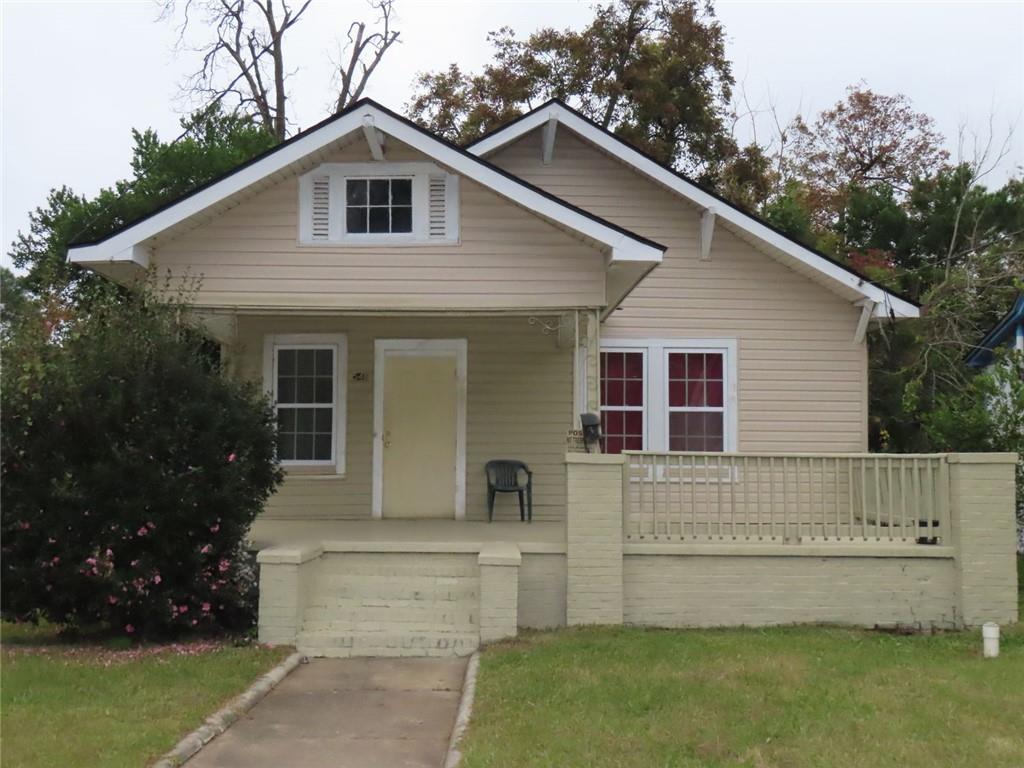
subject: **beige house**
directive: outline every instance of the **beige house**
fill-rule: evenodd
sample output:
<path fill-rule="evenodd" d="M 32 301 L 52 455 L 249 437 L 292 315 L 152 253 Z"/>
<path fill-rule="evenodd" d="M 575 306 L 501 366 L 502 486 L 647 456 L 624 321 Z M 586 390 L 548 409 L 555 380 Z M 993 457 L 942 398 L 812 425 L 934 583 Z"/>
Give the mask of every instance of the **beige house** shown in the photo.
<path fill-rule="evenodd" d="M 250 533 L 261 564 L 260 638 L 324 655 L 458 654 L 526 627 L 622 622 L 666 626 L 839 622 L 867 625 L 957 626 L 1016 619 L 1012 455 L 867 455 L 867 328 L 874 322 L 917 317 L 918 307 L 777 231 L 645 156 L 559 102 L 546 104 L 465 149 L 453 146 L 367 99 L 178 201 L 96 243 L 72 247 L 69 259 L 126 284 L 152 269 L 182 280 L 199 278 L 194 311 L 223 349 L 232 374 L 262 381 L 278 412 L 279 455 L 288 477 Z M 484 465 L 494 459 L 520 459 L 532 470 L 532 522 L 522 522 L 515 494 L 498 494 L 491 523 Z M 602 437 L 593 445 L 580 438 L 580 414 L 600 413 Z"/>

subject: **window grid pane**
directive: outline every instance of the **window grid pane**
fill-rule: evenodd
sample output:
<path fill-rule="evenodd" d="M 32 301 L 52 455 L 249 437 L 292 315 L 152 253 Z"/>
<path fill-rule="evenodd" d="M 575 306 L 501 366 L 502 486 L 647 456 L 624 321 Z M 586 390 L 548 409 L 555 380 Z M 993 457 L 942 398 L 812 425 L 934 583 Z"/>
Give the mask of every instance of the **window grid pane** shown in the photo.
<path fill-rule="evenodd" d="M 314 348 L 304 347 L 277 349 L 276 399 L 277 417 L 277 446 L 279 459 L 286 462 L 329 462 L 333 459 L 334 431 L 335 351 L 333 347 Z"/>
<path fill-rule="evenodd" d="M 412 179 L 346 179 L 346 232 L 350 234 L 396 234 L 412 232 Z"/>
<path fill-rule="evenodd" d="M 602 435 L 602 450 L 606 453 L 620 453 L 624 450 L 642 450 L 644 437 L 644 354 L 640 352 L 601 352 L 600 372 Z"/>
<path fill-rule="evenodd" d="M 719 452 L 724 450 L 724 357 L 722 353 L 684 352 L 673 352 L 668 354 L 668 434 L 670 451 Z"/>

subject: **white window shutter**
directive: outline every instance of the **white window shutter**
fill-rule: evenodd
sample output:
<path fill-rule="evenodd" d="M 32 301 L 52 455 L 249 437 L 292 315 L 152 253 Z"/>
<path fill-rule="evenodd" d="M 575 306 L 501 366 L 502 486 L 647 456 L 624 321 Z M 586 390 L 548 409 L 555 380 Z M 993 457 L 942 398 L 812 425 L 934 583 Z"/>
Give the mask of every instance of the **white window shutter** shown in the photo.
<path fill-rule="evenodd" d="M 330 177 L 326 175 L 315 176 L 311 179 L 310 232 L 310 239 L 316 241 L 326 241 L 330 239 Z"/>
<path fill-rule="evenodd" d="M 454 241 L 458 239 L 458 214 L 457 175 L 440 173 L 429 175 L 428 184 L 427 206 L 428 210 L 427 223 L 427 235 L 429 240 L 436 241 Z"/>

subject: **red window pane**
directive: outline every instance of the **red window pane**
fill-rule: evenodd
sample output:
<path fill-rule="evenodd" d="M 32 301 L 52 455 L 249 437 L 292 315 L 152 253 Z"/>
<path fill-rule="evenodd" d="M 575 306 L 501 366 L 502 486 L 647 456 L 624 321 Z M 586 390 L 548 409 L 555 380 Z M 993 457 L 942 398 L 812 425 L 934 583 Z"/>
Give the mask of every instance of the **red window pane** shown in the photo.
<path fill-rule="evenodd" d="M 681 379 L 685 378 L 685 372 L 686 368 L 685 363 L 686 354 L 676 353 L 670 353 L 668 357 L 669 379 Z"/>
<path fill-rule="evenodd" d="M 692 379 L 699 379 L 704 378 L 705 372 L 704 355 L 700 354 L 688 353 L 686 366 L 687 370 L 687 378 Z"/>
<path fill-rule="evenodd" d="M 644 375 L 643 368 L 643 353 L 625 353 L 625 377 L 631 379 L 637 379 L 642 380 Z"/>
<path fill-rule="evenodd" d="M 604 411 L 602 415 L 602 432 L 607 435 L 613 435 L 622 436 L 624 429 L 624 413 L 621 411 Z"/>
<path fill-rule="evenodd" d="M 625 382 L 620 379 L 609 379 L 606 383 L 606 395 L 603 403 L 610 406 L 621 406 L 625 404 Z"/>
<path fill-rule="evenodd" d="M 723 383 L 720 381 L 707 381 L 707 405 L 714 407 L 723 407 Z"/>
<path fill-rule="evenodd" d="M 714 452 L 724 450 L 723 417 L 722 413 L 674 412 L 669 415 L 669 449 L 676 451 Z"/>
<path fill-rule="evenodd" d="M 642 450 L 642 436 L 628 436 L 624 438 L 625 450 Z"/>
<path fill-rule="evenodd" d="M 623 438 L 621 437 L 606 436 L 605 440 L 604 453 L 617 454 L 622 452 L 623 448 Z"/>
<path fill-rule="evenodd" d="M 624 428 L 623 433 L 627 435 L 643 435 L 643 413 L 640 411 L 629 411 L 624 413 Z"/>
<path fill-rule="evenodd" d="M 723 355 L 719 353 L 706 355 L 706 377 L 709 379 L 723 379 Z"/>
<path fill-rule="evenodd" d="M 686 384 L 685 380 L 676 380 L 670 379 L 668 383 L 668 387 L 669 405 L 674 407 L 679 406 L 684 406 L 686 398 Z"/>
<path fill-rule="evenodd" d="M 693 407 L 702 407 L 706 405 L 704 380 L 689 380 L 687 383 L 687 405 Z"/>
<path fill-rule="evenodd" d="M 623 378 L 624 374 L 624 359 L 625 355 L 622 353 L 601 353 L 606 362 L 605 375 L 606 378 Z"/>
<path fill-rule="evenodd" d="M 629 380 L 625 382 L 625 404 L 632 406 L 643 406 L 643 380 Z"/>

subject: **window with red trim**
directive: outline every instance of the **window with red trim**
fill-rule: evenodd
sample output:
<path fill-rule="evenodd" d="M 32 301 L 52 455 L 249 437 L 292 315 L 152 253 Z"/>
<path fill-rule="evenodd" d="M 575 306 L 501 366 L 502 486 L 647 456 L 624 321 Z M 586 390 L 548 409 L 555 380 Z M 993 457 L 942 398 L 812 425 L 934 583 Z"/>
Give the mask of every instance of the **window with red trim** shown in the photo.
<path fill-rule="evenodd" d="M 668 397 L 668 448 L 672 451 L 707 451 L 714 452 L 724 450 L 724 355 L 719 352 L 671 352 L 667 353 Z"/>
<path fill-rule="evenodd" d="M 606 453 L 620 453 L 624 450 L 643 450 L 644 433 L 645 383 L 645 353 L 640 351 L 632 352 L 610 351 L 601 353 L 601 384 L 602 450 Z"/>

